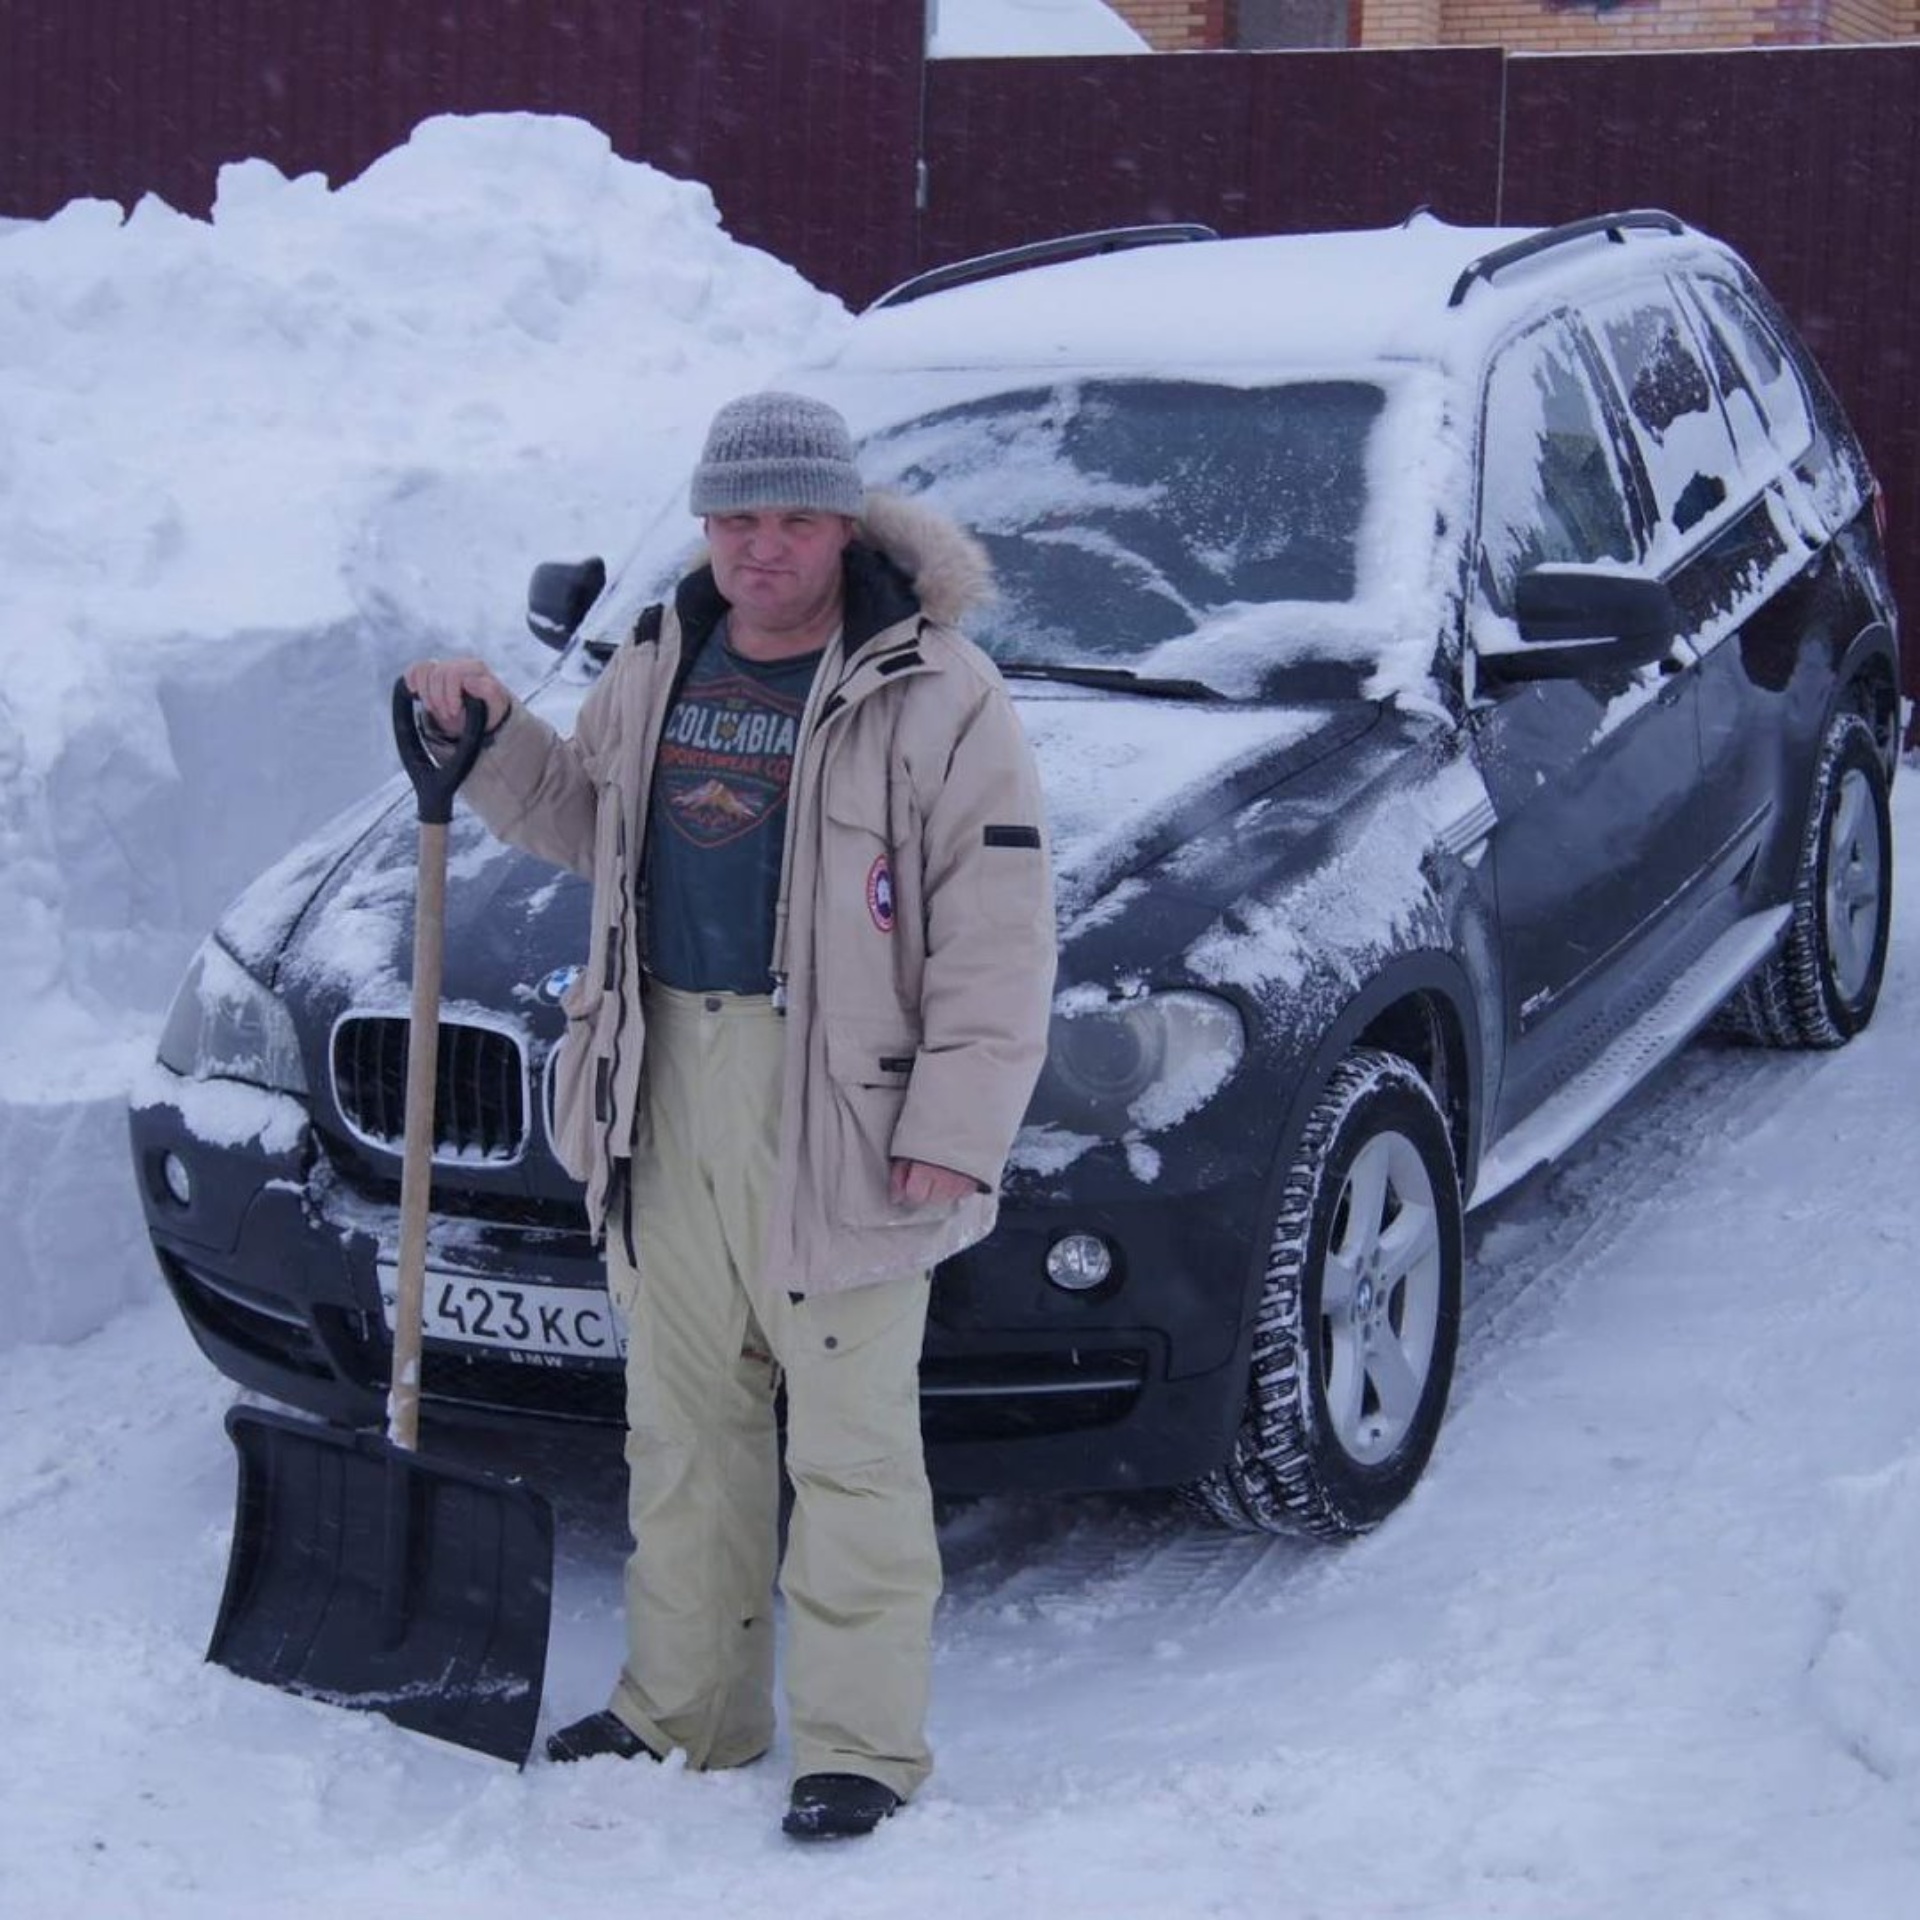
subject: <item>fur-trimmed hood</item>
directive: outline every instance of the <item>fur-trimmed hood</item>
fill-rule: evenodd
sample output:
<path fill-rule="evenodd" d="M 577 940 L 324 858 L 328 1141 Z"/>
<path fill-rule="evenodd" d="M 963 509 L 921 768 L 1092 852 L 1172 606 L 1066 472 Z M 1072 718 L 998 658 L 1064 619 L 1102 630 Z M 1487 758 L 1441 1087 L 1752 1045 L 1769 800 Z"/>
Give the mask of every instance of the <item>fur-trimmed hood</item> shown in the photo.
<path fill-rule="evenodd" d="M 891 491 L 870 490 L 857 523 L 856 538 L 881 554 L 905 576 L 926 616 L 942 626 L 959 626 L 967 614 L 992 602 L 996 592 L 991 560 L 977 538 L 925 503 Z"/>

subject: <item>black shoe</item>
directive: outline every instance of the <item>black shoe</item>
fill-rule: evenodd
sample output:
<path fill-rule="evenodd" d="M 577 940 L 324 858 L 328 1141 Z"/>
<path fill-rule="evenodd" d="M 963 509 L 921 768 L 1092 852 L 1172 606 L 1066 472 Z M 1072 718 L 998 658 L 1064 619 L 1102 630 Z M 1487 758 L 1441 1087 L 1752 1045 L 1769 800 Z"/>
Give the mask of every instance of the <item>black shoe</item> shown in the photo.
<path fill-rule="evenodd" d="M 550 1761 L 566 1763 L 607 1756 L 628 1760 L 642 1757 L 656 1761 L 660 1758 L 609 1709 L 587 1716 L 551 1734 L 546 1741 L 546 1752 Z"/>
<path fill-rule="evenodd" d="M 859 1774 L 823 1773 L 803 1776 L 793 1784 L 788 1812 L 781 1824 L 786 1835 L 806 1840 L 865 1836 L 903 1804 L 901 1797 L 879 1782 Z"/>

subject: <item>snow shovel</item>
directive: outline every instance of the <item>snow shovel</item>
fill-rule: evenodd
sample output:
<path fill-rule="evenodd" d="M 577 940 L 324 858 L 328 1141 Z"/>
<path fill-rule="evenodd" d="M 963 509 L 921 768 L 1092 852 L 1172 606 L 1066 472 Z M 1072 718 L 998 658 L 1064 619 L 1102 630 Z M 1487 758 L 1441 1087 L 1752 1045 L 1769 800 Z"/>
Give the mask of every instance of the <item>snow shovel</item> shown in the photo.
<path fill-rule="evenodd" d="M 430 1194 L 448 833 L 453 797 L 483 745 L 485 706 L 468 696 L 464 734 L 447 765 L 436 765 L 422 744 L 411 696 L 401 681 L 393 694 L 395 740 L 418 797 L 419 849 L 396 1303 L 387 1437 L 238 1406 L 225 1420 L 240 1459 L 236 1525 L 224 1592 L 207 1657 L 237 1674 L 333 1704 L 382 1713 L 397 1724 L 522 1765 L 530 1751 L 541 1701 L 551 1607 L 553 1520 L 548 1504 L 526 1484 L 423 1458 L 417 1451 L 427 1219 Z"/>

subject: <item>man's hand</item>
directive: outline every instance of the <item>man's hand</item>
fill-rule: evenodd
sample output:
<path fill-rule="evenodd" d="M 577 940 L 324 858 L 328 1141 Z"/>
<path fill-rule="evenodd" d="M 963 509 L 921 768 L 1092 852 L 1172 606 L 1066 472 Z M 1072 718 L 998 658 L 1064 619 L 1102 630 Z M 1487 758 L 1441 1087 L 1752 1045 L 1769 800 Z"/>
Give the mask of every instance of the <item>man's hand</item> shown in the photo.
<path fill-rule="evenodd" d="M 921 1207 L 950 1204 L 982 1189 L 972 1176 L 938 1165 L 916 1160 L 894 1158 L 890 1168 L 890 1195 L 894 1204 L 905 1207 Z"/>
<path fill-rule="evenodd" d="M 498 726 L 511 708 L 511 695 L 485 662 L 473 657 L 419 661 L 407 668 L 403 677 L 409 690 L 421 701 L 434 724 L 456 740 L 464 730 L 466 720 L 461 697 L 468 692 L 486 704 L 488 731 Z"/>

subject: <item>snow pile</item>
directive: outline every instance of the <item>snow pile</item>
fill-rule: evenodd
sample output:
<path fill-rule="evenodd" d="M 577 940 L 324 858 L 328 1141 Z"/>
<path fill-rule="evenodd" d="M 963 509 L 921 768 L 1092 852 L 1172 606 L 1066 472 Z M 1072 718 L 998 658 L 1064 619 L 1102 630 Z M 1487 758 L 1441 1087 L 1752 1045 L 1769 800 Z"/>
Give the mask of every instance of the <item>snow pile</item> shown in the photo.
<path fill-rule="evenodd" d="M 1139 53 L 1151 51 L 1147 42 L 1102 0 L 931 0 L 929 50 L 932 58 Z"/>
<path fill-rule="evenodd" d="M 1813 1694 L 1843 1750 L 1882 1780 L 1911 1782 L 1920 1777 L 1920 1650 L 1913 1633 L 1914 1608 L 1920 1595 L 1920 1453 L 1916 1451 L 1878 1473 L 1841 1483 L 1829 1568 L 1833 1615 L 1832 1632 L 1810 1671 Z"/>
<path fill-rule="evenodd" d="M 0 864 L 10 908 L 0 924 L 0 1198 L 0 1342 L 84 1333 L 119 1303 L 138 1218 L 126 1182 L 121 1100 L 195 943 L 241 886 L 285 848 L 392 770 L 385 695 L 396 667 L 422 651 L 483 650 L 523 684 L 550 660 L 521 624 L 526 577 L 538 559 L 620 551 L 671 501 L 713 406 L 832 341 L 845 311 L 784 266 L 725 237 L 708 190 L 615 158 L 606 137 L 580 121 L 495 116 L 436 120 L 340 191 L 253 160 L 224 169 L 211 221 L 190 220 L 149 198 L 130 214 L 98 201 L 0 230 L 0 565 L 9 589 L 0 686 Z"/>

